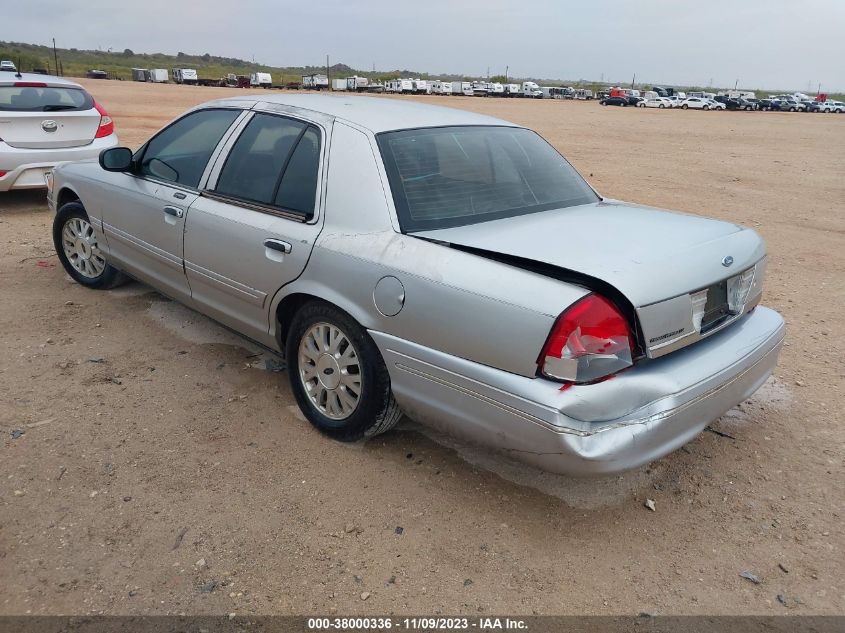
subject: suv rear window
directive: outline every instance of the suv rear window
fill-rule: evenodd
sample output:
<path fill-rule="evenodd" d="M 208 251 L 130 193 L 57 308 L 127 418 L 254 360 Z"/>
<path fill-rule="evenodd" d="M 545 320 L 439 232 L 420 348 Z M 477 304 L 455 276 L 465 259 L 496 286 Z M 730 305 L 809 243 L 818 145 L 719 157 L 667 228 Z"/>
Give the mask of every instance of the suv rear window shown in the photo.
<path fill-rule="evenodd" d="M 377 138 L 385 166 L 402 230 L 409 232 L 453 227 L 548 210 L 597 202 L 599 198 L 572 166 L 550 145 L 535 132 L 522 128 L 487 126 L 465 126 L 408 130 L 378 134 Z"/>
<path fill-rule="evenodd" d="M 55 87 L 13 86 L 0 86 L 0 111 L 41 112 L 72 111 L 83 111 L 93 108 L 93 99 L 86 91 L 80 88 Z"/>

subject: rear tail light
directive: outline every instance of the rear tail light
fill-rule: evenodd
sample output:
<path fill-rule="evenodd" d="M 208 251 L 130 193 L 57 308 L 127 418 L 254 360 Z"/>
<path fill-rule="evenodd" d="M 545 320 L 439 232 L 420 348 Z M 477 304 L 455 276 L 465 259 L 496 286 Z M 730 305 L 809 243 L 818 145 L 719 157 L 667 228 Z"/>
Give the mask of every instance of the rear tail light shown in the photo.
<path fill-rule="evenodd" d="M 728 307 L 733 314 L 737 314 L 743 310 L 747 301 L 750 289 L 751 289 L 755 274 L 755 267 L 752 267 L 740 274 L 728 280 L 727 289 Z"/>
<path fill-rule="evenodd" d="M 95 135 L 95 138 L 101 138 L 106 137 L 114 133 L 114 124 L 112 119 L 105 110 L 98 102 L 94 101 L 94 106 L 101 116 L 99 126 Z"/>
<path fill-rule="evenodd" d="M 15 87 L 29 87 L 46 88 L 47 84 L 43 82 L 26 82 L 22 81 L 20 82 L 16 82 L 12 85 Z"/>
<path fill-rule="evenodd" d="M 0 170 L 0 178 L 4 177 L 7 173 L 6 171 Z"/>
<path fill-rule="evenodd" d="M 541 353 L 538 363 L 541 374 L 554 379 L 580 383 L 591 382 L 608 376 L 632 365 L 634 344 L 630 327 L 626 319 L 615 305 L 600 295 L 590 294 L 575 303 L 559 316 Z"/>

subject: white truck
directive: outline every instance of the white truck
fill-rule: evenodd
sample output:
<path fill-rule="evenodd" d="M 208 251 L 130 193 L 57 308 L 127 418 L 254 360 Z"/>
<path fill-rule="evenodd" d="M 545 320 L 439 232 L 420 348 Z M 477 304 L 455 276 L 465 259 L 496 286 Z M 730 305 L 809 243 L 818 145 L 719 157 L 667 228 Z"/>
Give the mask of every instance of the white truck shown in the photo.
<path fill-rule="evenodd" d="M 196 85 L 198 81 L 197 71 L 195 69 L 183 68 L 177 68 L 172 71 L 173 80 L 178 84 Z"/>
<path fill-rule="evenodd" d="M 541 88 L 535 82 L 530 81 L 526 82 L 523 82 L 521 86 L 521 92 L 523 97 L 534 98 L 543 98 L 543 92 Z"/>
<path fill-rule="evenodd" d="M 367 77 L 352 76 L 346 78 L 346 90 L 352 91 L 363 92 L 367 90 L 369 85 L 369 81 Z"/>
<path fill-rule="evenodd" d="M 302 88 L 305 89 L 319 90 L 328 89 L 329 85 L 329 81 L 327 76 L 323 74 L 313 74 L 302 76 Z"/>
<path fill-rule="evenodd" d="M 272 87 L 272 79 L 270 73 L 262 72 L 258 72 L 250 74 L 250 87 L 256 88 L 260 87 L 261 88 L 268 89 Z"/>
<path fill-rule="evenodd" d="M 149 71 L 150 75 L 149 81 L 156 83 L 168 83 L 168 74 L 166 69 L 159 68 L 157 69 L 152 69 Z"/>
<path fill-rule="evenodd" d="M 472 83 L 464 81 L 457 81 L 452 83 L 452 95 L 474 96 Z"/>
<path fill-rule="evenodd" d="M 331 80 L 331 91 L 346 91 L 348 83 L 346 79 L 340 79 L 336 78 Z"/>
<path fill-rule="evenodd" d="M 447 95 L 452 95 L 452 83 L 438 80 L 431 83 L 431 90 L 432 94 Z"/>

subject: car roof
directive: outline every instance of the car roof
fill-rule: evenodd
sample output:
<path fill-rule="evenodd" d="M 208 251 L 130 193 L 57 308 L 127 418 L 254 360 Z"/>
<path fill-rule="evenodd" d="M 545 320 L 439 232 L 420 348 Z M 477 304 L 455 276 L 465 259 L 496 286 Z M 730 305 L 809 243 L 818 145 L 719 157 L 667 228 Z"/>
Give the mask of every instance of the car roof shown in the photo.
<path fill-rule="evenodd" d="M 65 78 L 35 73 L 18 73 L 14 71 L 6 71 L 4 70 L 0 72 L 0 85 L 6 86 L 21 82 L 28 82 L 45 83 L 50 87 L 65 87 L 82 88 L 82 86 Z"/>
<path fill-rule="evenodd" d="M 447 107 L 438 106 L 402 99 L 345 95 L 318 95 L 314 94 L 298 95 L 278 94 L 280 95 L 241 96 L 204 103 L 199 108 L 226 105 L 232 105 L 243 108 L 260 109 L 275 105 L 286 109 L 308 111 L 352 123 L 376 133 L 394 130 L 431 127 L 476 125 L 517 126 L 513 123 L 492 117 Z"/>

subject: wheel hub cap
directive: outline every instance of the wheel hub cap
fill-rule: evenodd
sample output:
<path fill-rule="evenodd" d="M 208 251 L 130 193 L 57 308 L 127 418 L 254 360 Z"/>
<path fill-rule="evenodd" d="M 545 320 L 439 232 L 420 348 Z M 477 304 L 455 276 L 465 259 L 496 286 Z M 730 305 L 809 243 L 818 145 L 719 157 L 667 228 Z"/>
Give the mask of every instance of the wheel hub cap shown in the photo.
<path fill-rule="evenodd" d="M 340 368 L 336 360 L 330 354 L 322 354 L 316 365 L 319 382 L 327 389 L 333 390 L 339 386 L 341 378 Z"/>

